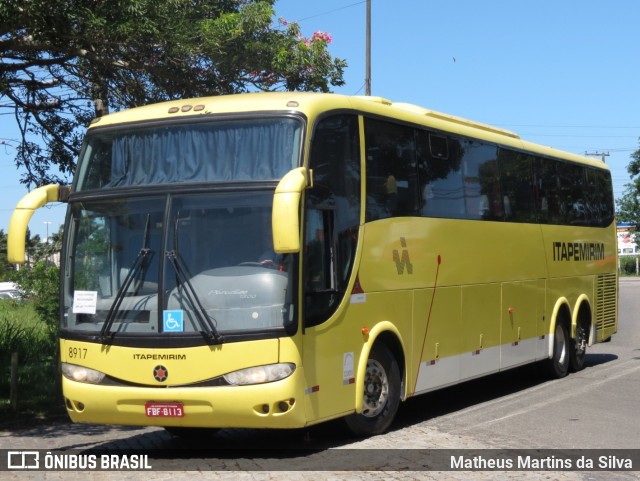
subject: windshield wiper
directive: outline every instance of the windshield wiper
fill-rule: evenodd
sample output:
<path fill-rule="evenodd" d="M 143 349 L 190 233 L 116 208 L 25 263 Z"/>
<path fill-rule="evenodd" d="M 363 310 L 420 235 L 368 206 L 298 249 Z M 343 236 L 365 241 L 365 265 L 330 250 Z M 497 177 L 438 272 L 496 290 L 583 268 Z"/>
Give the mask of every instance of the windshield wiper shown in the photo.
<path fill-rule="evenodd" d="M 210 345 L 221 344 L 225 339 L 220 335 L 216 327 L 216 321 L 208 313 L 202 305 L 198 296 L 194 288 L 189 279 L 185 274 L 186 270 L 176 251 L 166 251 L 167 258 L 173 267 L 179 282 L 184 288 L 184 292 L 188 301 L 192 307 L 196 318 L 201 329 L 201 333 Z"/>
<path fill-rule="evenodd" d="M 100 340 L 104 343 L 108 342 L 112 337 L 111 329 L 117 313 L 132 282 L 136 277 L 144 272 L 144 268 L 148 263 L 154 253 L 148 246 L 149 241 L 150 221 L 150 214 L 147 214 L 145 229 L 143 237 L 143 243 L 133 264 L 129 269 L 125 278 L 117 293 L 113 303 L 108 312 L 103 326 L 100 333 Z"/>

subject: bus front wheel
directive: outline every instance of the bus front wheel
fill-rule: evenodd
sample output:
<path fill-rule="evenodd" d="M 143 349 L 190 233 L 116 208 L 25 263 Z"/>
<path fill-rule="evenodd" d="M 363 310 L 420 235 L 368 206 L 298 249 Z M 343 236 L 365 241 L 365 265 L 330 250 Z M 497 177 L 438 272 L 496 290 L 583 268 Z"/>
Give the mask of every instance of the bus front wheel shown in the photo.
<path fill-rule="evenodd" d="M 363 409 L 361 413 L 352 414 L 345 419 L 348 427 L 356 436 L 369 436 L 383 433 L 389 428 L 395 416 L 399 406 L 401 385 L 400 380 L 400 370 L 396 359 L 387 347 L 383 344 L 376 344 L 372 349 L 367 363 L 364 382 Z"/>

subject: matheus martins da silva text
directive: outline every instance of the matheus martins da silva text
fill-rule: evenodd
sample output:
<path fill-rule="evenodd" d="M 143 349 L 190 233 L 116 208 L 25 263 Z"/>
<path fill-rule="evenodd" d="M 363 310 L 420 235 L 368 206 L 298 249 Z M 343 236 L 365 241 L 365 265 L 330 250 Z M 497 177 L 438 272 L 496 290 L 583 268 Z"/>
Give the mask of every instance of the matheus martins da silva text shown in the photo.
<path fill-rule="evenodd" d="M 555 456 L 538 457 L 526 455 L 519 455 L 515 457 L 498 458 L 479 456 L 468 457 L 464 456 L 450 456 L 450 463 L 451 469 L 470 470 L 507 470 L 511 469 L 520 470 L 569 470 L 576 469 L 633 470 L 633 459 L 610 455 L 606 455 L 590 457 L 586 456 L 578 456 L 574 458 L 566 458 Z"/>

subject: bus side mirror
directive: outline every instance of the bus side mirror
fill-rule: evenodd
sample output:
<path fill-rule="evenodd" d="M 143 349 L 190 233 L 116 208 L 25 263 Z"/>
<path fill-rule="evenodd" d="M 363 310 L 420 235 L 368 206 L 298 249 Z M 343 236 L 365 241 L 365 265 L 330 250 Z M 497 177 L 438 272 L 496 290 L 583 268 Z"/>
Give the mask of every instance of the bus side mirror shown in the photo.
<path fill-rule="evenodd" d="M 8 262 L 14 264 L 23 264 L 25 261 L 25 252 L 26 234 L 29 221 L 35 210 L 51 202 L 67 202 L 70 191 L 70 187 L 51 184 L 36 189 L 24 196 L 17 205 L 11 217 L 7 238 L 7 254 Z"/>
<path fill-rule="evenodd" d="M 309 173 L 306 168 L 301 167 L 292 170 L 283 177 L 276 188 L 273 200 L 272 221 L 272 233 L 273 237 L 274 251 L 279 254 L 290 253 L 296 253 L 300 251 L 300 209 L 302 193 L 309 183 Z"/>

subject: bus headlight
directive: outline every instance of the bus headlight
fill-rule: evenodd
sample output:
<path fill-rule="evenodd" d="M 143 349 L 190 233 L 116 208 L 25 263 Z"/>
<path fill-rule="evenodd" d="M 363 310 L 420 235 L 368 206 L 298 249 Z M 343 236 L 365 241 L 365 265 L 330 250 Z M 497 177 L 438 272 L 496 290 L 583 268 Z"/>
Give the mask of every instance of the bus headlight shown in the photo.
<path fill-rule="evenodd" d="M 77 382 L 95 384 L 99 384 L 104 378 L 106 374 L 95 370 L 80 366 L 63 362 L 61 366 L 62 372 L 66 378 Z"/>
<path fill-rule="evenodd" d="M 232 385 L 248 385 L 272 382 L 284 379 L 290 376 L 295 371 L 295 365 L 291 363 L 279 363 L 276 364 L 252 367 L 232 372 L 224 375 L 225 381 Z"/>

